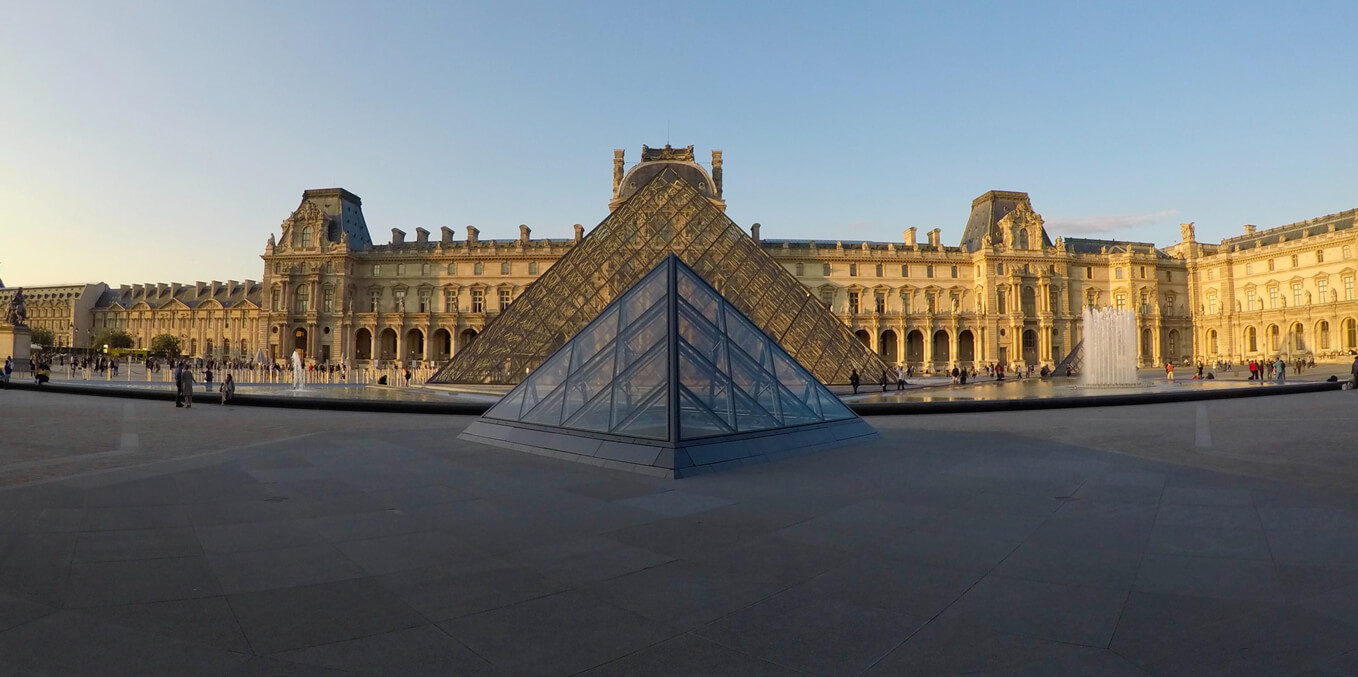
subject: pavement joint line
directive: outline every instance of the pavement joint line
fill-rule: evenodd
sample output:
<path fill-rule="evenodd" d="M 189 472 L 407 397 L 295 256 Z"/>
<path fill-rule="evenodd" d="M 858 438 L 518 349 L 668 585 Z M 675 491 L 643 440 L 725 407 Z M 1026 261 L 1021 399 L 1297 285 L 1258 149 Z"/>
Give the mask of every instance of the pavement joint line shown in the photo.
<path fill-rule="evenodd" d="M 118 467 L 100 469 L 56 477 L 44 478 L 27 482 L 0 486 L 0 492 L 15 489 L 68 481 L 115 472 L 146 468 L 157 465 L 180 462 L 236 452 L 273 444 L 327 434 L 331 431 L 317 431 L 279 438 L 233 447 L 171 458 L 159 459 Z M 57 463 L 111 455 L 121 455 L 129 452 L 120 451 L 109 451 L 77 456 L 70 456 L 56 459 L 28 462 L 34 464 Z M 24 469 L 19 463 L 0 466 L 0 473 L 12 468 Z"/>
<path fill-rule="evenodd" d="M 1212 446 L 1212 441 L 1210 429 L 1210 424 L 1206 405 L 1201 403 L 1196 405 L 1195 410 L 1195 446 L 1201 448 Z"/>

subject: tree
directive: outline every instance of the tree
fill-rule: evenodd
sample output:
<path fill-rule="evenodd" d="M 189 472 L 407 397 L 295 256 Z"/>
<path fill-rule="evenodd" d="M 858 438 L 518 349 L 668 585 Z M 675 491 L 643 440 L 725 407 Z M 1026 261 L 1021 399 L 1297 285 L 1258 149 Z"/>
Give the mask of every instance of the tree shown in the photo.
<path fill-rule="evenodd" d="M 31 341 L 33 344 L 40 345 L 46 348 L 52 348 L 55 344 L 55 336 L 52 330 L 44 327 L 35 327 L 30 329 L 31 335 Z"/>
<path fill-rule="evenodd" d="M 172 357 L 178 356 L 180 352 L 180 344 L 179 339 L 175 336 L 167 334 L 162 334 L 154 337 L 151 342 L 150 347 L 151 352 Z"/>
<path fill-rule="evenodd" d="M 94 342 L 92 347 L 96 350 L 102 350 L 106 345 L 110 350 L 117 349 L 128 349 L 134 347 L 134 340 L 132 336 L 124 330 L 118 329 L 102 329 L 95 335 Z"/>

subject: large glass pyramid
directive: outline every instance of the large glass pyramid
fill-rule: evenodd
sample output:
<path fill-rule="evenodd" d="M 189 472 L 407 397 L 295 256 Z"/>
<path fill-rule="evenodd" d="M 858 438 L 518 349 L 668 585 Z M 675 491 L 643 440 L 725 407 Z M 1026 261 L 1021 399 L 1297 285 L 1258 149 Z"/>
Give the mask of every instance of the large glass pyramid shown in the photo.
<path fill-rule="evenodd" d="M 571 455 L 634 469 L 661 470 L 672 476 L 801 449 L 872 437 L 876 434 L 802 366 L 676 256 L 671 254 L 544 362 L 463 434 L 469 439 L 529 450 Z"/>
<path fill-rule="evenodd" d="M 555 351 L 599 315 L 602 309 L 646 275 L 663 257 L 674 253 L 702 279 L 714 284 L 750 322 L 823 383 L 846 383 L 853 368 L 874 383 L 887 366 L 793 276 L 696 188 L 669 168 L 647 183 L 529 286 L 510 308 L 493 320 L 472 344 L 455 355 L 429 382 L 452 384 L 518 384 L 527 373 L 539 371 Z"/>

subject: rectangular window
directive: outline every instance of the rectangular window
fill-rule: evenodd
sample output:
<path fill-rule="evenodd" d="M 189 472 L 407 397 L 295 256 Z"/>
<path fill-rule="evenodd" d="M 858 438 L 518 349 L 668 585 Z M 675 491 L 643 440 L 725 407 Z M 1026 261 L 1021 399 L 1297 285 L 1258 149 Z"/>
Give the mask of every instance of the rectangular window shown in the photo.
<path fill-rule="evenodd" d="M 901 267 L 901 277 L 909 277 L 909 265 L 904 263 Z"/>
<path fill-rule="evenodd" d="M 1115 307 L 1120 310 L 1126 310 L 1126 294 L 1117 294 L 1115 297 Z"/>
<path fill-rule="evenodd" d="M 852 314 L 859 314 L 859 292 L 851 291 L 849 294 L 849 312 Z"/>
<path fill-rule="evenodd" d="M 450 290 L 444 290 L 444 303 L 443 312 L 448 313 L 456 312 L 456 296 L 454 292 Z"/>
<path fill-rule="evenodd" d="M 381 276 L 381 264 L 374 264 L 372 267 L 372 276 L 377 277 Z"/>
<path fill-rule="evenodd" d="M 996 263 L 996 275 L 1004 275 L 1004 264 L 1001 262 Z"/>
<path fill-rule="evenodd" d="M 501 289 L 499 292 L 499 307 L 501 311 L 507 310 L 512 302 L 512 291 L 508 289 Z"/>
<path fill-rule="evenodd" d="M 934 278 L 934 268 L 932 264 L 928 264 L 926 267 L 926 278 Z"/>
<path fill-rule="evenodd" d="M 396 275 L 399 277 L 405 277 L 405 264 L 398 264 L 396 270 Z"/>
<path fill-rule="evenodd" d="M 908 314 L 912 312 L 911 307 L 911 294 L 907 293 L 902 293 L 901 297 L 902 303 L 902 309 L 903 313 Z"/>
<path fill-rule="evenodd" d="M 329 313 L 334 312 L 334 300 L 335 294 L 333 288 L 326 288 L 324 292 L 323 303 L 323 311 Z"/>
<path fill-rule="evenodd" d="M 1086 279 L 1093 279 L 1094 268 L 1091 266 L 1086 267 Z"/>
<path fill-rule="evenodd" d="M 1208 270 L 1207 273 L 1207 279 L 1209 280 L 1213 280 L 1214 278 L 1214 270 Z"/>
<path fill-rule="evenodd" d="M 1303 303 L 1303 289 L 1301 283 L 1292 283 L 1293 301 L 1293 307 L 1300 307 Z"/>
<path fill-rule="evenodd" d="M 1354 288 L 1354 276 L 1346 276 L 1343 278 L 1344 296 L 1346 301 L 1351 301 L 1355 299 Z"/>
<path fill-rule="evenodd" d="M 827 277 L 831 275 L 831 265 L 828 263 L 823 263 L 823 275 Z"/>
<path fill-rule="evenodd" d="M 799 277 L 803 276 L 804 272 L 804 264 L 801 262 L 796 262 L 795 265 L 795 275 Z"/>
<path fill-rule="evenodd" d="M 1252 274 L 1252 263 L 1246 263 L 1245 266 L 1245 274 L 1247 275 Z"/>
<path fill-rule="evenodd" d="M 1123 270 L 1120 266 L 1115 269 L 1115 279 L 1123 279 Z"/>
<path fill-rule="evenodd" d="M 1168 282 L 1172 282 L 1172 271 L 1166 271 L 1166 281 Z"/>
<path fill-rule="evenodd" d="M 997 311 L 999 314 L 1003 314 L 1007 313 L 1006 292 L 1000 289 L 997 293 Z"/>
<path fill-rule="evenodd" d="M 476 313 L 483 313 L 485 309 L 484 291 L 480 289 L 473 289 L 471 293 L 471 312 Z"/>
<path fill-rule="evenodd" d="M 418 298 L 418 312 L 423 313 L 429 312 L 430 306 L 430 297 L 426 295 L 422 294 Z"/>
<path fill-rule="evenodd" d="M 1267 268 L 1270 272 L 1275 270 L 1275 260 L 1270 258 L 1267 262 Z"/>
<path fill-rule="evenodd" d="M 1318 297 L 1318 302 L 1325 303 L 1329 301 L 1328 290 L 1328 279 L 1322 278 L 1316 281 L 1317 288 L 1319 299 Z"/>
<path fill-rule="evenodd" d="M 878 263 L 875 267 L 875 273 L 876 277 L 883 277 L 883 264 Z"/>
<path fill-rule="evenodd" d="M 381 291 L 374 291 L 370 293 L 368 312 L 377 312 L 381 294 Z"/>
<path fill-rule="evenodd" d="M 1252 288 L 1246 290 L 1247 310 L 1256 310 L 1256 290 Z"/>
<path fill-rule="evenodd" d="M 449 263 L 447 270 L 448 275 L 457 275 L 457 263 Z"/>
<path fill-rule="evenodd" d="M 534 261 L 530 261 L 528 267 L 530 275 L 538 275 L 538 262 Z"/>
<path fill-rule="evenodd" d="M 1351 246 L 1346 245 L 1341 248 L 1341 258 L 1347 259 L 1351 257 Z"/>
<path fill-rule="evenodd" d="M 483 274 L 484 267 L 482 262 L 475 262 L 473 269 L 473 274 L 478 276 Z"/>
<path fill-rule="evenodd" d="M 406 292 L 403 290 L 396 290 L 394 293 L 394 301 L 393 310 L 396 312 L 405 312 L 405 300 Z"/>
<path fill-rule="evenodd" d="M 511 269 L 511 264 L 508 262 L 501 262 L 500 275 L 510 275 Z"/>
<path fill-rule="evenodd" d="M 1269 299 L 1269 308 L 1274 309 L 1278 308 L 1280 295 L 1277 287 L 1272 287 L 1268 289 Z"/>
<path fill-rule="evenodd" d="M 959 277 L 959 270 L 958 266 L 954 265 L 951 268 L 951 277 L 955 279 Z"/>
<path fill-rule="evenodd" d="M 1324 250 L 1318 250 L 1315 254 L 1317 263 L 1324 263 Z"/>
<path fill-rule="evenodd" d="M 875 312 L 880 315 L 886 313 L 886 304 L 884 295 L 878 294 L 875 298 Z"/>
<path fill-rule="evenodd" d="M 1139 269 L 1139 276 L 1142 280 L 1146 278 L 1146 270 L 1145 266 L 1141 266 Z"/>
<path fill-rule="evenodd" d="M 1208 314 L 1218 314 L 1218 300 L 1217 296 L 1213 295 L 1209 295 L 1207 298 Z"/>
<path fill-rule="evenodd" d="M 1290 257 L 1291 266 L 1294 268 L 1298 266 L 1299 262 L 1299 256 L 1293 253 Z"/>
<path fill-rule="evenodd" d="M 280 311 L 280 292 L 276 290 L 272 292 L 271 299 L 271 311 Z"/>
<path fill-rule="evenodd" d="M 834 293 L 832 289 L 821 289 L 821 300 L 827 309 L 832 309 L 834 297 Z"/>
<path fill-rule="evenodd" d="M 849 276 L 854 277 L 858 276 L 858 267 L 856 263 L 850 263 L 849 266 Z"/>

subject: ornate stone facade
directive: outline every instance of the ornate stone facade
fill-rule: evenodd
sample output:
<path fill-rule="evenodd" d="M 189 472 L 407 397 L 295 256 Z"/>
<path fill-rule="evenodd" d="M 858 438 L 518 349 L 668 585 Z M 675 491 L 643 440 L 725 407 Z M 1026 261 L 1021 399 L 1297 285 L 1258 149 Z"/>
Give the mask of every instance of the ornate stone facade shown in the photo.
<path fill-rule="evenodd" d="M 91 312 L 101 295 L 108 288 L 103 283 L 87 284 L 56 285 L 23 287 L 23 295 L 26 303 L 27 319 L 26 323 L 30 330 L 42 328 L 50 330 L 54 336 L 56 348 L 74 347 L 83 349 L 89 347 L 92 336 Z M 0 308 L 7 308 L 17 288 L 0 288 Z"/>
<path fill-rule="evenodd" d="M 959 246 L 943 245 L 941 229 L 931 229 L 920 242 L 915 227 L 905 230 L 901 242 L 763 239 L 760 224 L 750 225 L 751 236 L 885 361 L 938 369 L 959 363 L 1056 364 L 1080 341 L 1080 313 L 1086 305 L 1136 310 L 1144 366 L 1172 359 L 1231 359 L 1358 349 L 1353 252 L 1358 243 L 1352 211 L 1245 235 L 1212 246 L 1195 242 L 1193 224 L 1183 224 L 1183 242 L 1163 249 L 1149 243 L 1076 238 L 1050 239 L 1026 192 L 991 191 L 975 198 Z M 403 361 L 437 365 L 462 348 L 585 234 L 579 223 L 567 239 L 534 239 L 524 224 L 515 239 L 483 239 L 473 225 L 462 236 L 446 226 L 436 235 L 417 227 L 413 237 L 393 227 L 388 243 L 374 245 L 357 195 L 339 188 L 308 191 L 265 246 L 261 282 L 228 283 L 225 297 L 216 283 L 125 287 L 105 294 L 93 312 L 92 328 L 127 326 L 146 346 L 155 333 L 179 333 L 186 351 L 219 354 L 283 357 L 301 347 L 309 360 L 362 364 Z M 610 212 L 662 169 L 672 168 L 723 210 L 721 151 L 713 151 L 710 171 L 696 162 L 693 148 L 642 149 L 642 161 L 627 168 L 623 150 L 615 151 Z"/>

